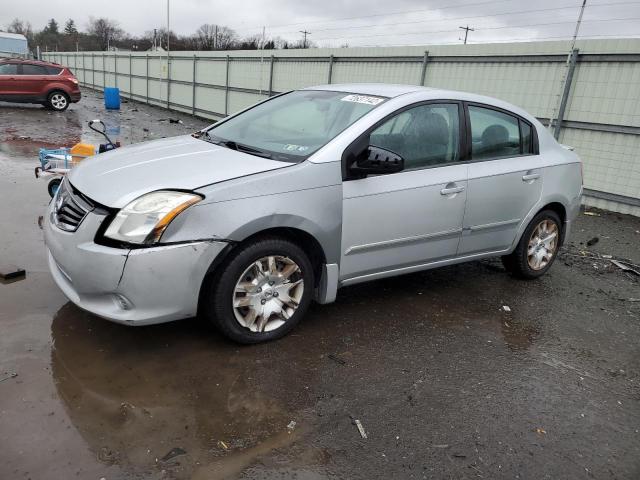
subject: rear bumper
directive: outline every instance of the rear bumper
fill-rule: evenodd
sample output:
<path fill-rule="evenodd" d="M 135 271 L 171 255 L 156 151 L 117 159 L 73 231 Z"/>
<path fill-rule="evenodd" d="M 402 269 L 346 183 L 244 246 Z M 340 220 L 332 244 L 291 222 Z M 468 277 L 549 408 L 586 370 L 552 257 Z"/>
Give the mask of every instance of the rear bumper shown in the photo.
<path fill-rule="evenodd" d="M 81 308 L 111 321 L 129 325 L 144 325 L 164 322 L 196 316 L 197 312 L 200 288 L 210 265 L 227 244 L 223 242 L 207 241 L 132 250 L 107 247 L 94 243 L 93 238 L 97 229 L 105 217 L 90 212 L 75 233 L 61 231 L 51 223 L 47 214 L 44 231 L 49 267 L 56 284 L 70 300 Z"/>

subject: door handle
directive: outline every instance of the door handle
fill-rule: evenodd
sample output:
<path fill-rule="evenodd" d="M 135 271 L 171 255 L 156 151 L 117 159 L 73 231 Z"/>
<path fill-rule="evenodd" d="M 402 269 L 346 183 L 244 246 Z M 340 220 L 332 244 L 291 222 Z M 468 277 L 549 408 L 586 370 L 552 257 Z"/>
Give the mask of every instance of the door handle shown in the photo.
<path fill-rule="evenodd" d="M 463 186 L 457 186 L 458 185 L 453 184 L 449 184 L 446 188 L 443 188 L 440 192 L 440 194 L 444 196 L 451 195 L 463 192 L 466 188 Z M 450 185 L 455 185 L 455 186 L 448 186 Z"/>
<path fill-rule="evenodd" d="M 526 174 L 522 176 L 522 180 L 525 182 L 528 182 L 537 180 L 540 176 L 540 174 L 538 173 L 533 173 L 529 174 Z"/>

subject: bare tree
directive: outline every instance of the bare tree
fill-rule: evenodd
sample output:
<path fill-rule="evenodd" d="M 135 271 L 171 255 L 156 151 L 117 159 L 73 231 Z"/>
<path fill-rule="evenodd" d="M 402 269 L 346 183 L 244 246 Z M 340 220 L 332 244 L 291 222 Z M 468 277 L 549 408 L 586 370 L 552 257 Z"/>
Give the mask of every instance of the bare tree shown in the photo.
<path fill-rule="evenodd" d="M 228 50 L 233 48 L 237 40 L 237 36 L 236 32 L 228 27 L 224 26 L 218 26 L 216 35 L 215 36 L 215 49 L 220 50 Z"/>
<path fill-rule="evenodd" d="M 103 50 L 107 50 L 111 42 L 117 41 L 122 38 L 124 34 L 123 30 L 119 27 L 117 22 L 106 18 L 96 18 L 90 17 L 88 28 L 88 33 L 96 38 L 100 49 Z"/>
<path fill-rule="evenodd" d="M 211 24 L 203 24 L 198 28 L 196 32 L 198 48 L 202 50 L 213 50 L 215 47 L 216 37 L 218 26 Z"/>

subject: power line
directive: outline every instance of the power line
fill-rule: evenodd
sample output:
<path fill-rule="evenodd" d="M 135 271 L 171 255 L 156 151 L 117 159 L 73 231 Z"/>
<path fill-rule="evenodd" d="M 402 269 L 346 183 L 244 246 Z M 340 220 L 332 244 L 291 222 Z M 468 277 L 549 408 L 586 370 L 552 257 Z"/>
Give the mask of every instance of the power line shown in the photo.
<path fill-rule="evenodd" d="M 532 27 L 551 27 L 559 25 L 575 24 L 575 20 L 570 21 L 554 22 L 534 23 L 514 25 L 505 25 L 494 27 L 488 27 L 476 26 L 475 30 L 482 32 L 490 30 L 518 29 Z M 454 27 L 442 30 L 425 30 L 406 32 L 394 33 L 393 36 L 420 35 L 424 34 L 451 33 L 457 31 Z M 387 33 L 382 33 L 378 34 L 374 33 L 372 34 L 327 37 L 320 37 L 316 40 L 336 40 L 343 39 L 366 38 L 377 37 L 382 36 L 386 37 L 391 36 Z M 597 23 L 613 21 L 627 21 L 640 20 L 640 17 L 628 17 L 626 18 L 605 19 L 583 20 L 582 23 Z"/>
<path fill-rule="evenodd" d="M 519 42 L 527 42 L 543 40 L 571 40 L 572 36 L 563 36 L 533 37 L 513 37 L 487 42 L 486 41 L 473 43 L 474 45 L 479 44 L 485 44 L 494 43 L 492 44 Z M 597 38 L 614 38 L 627 39 L 629 38 L 640 39 L 640 34 L 619 34 L 599 34 L 583 36 L 580 40 L 585 40 Z M 386 44 L 383 46 L 395 47 L 418 46 L 424 45 L 424 43 L 417 43 L 404 43 Z M 450 42 L 438 42 L 438 45 L 459 45 L 459 41 L 452 41 Z M 367 44 L 365 45 L 359 45 L 359 47 L 379 47 L 379 44 Z"/>
<path fill-rule="evenodd" d="M 387 23 L 381 23 L 356 26 L 345 26 L 315 29 L 316 32 L 322 31 L 339 30 L 352 30 L 358 28 L 370 28 L 380 26 L 391 26 L 409 24 L 422 23 L 425 21 L 433 21 L 461 19 L 488 18 L 499 16 L 565 10 L 579 9 L 581 7 L 575 4 L 566 6 L 527 10 L 500 12 L 496 13 L 471 16 L 464 16 L 444 17 L 403 22 Z M 355 17 L 342 17 L 331 20 L 313 21 L 275 25 L 267 25 L 266 28 L 270 30 L 277 30 L 284 27 L 294 26 L 304 24 L 312 24 L 323 23 L 328 24 L 342 21 L 399 15 L 418 13 L 431 13 L 438 11 L 461 7 L 476 6 L 509 2 L 511 0 L 492 0 L 490 1 L 476 2 L 444 6 L 418 10 L 403 11 L 366 15 L 362 15 Z M 640 5 L 640 1 L 636 0 L 630 1 L 622 1 L 606 3 L 589 4 L 589 10 L 598 7 L 609 7 L 621 5 Z M 248 31 L 254 28 L 260 28 L 263 26 L 251 26 L 243 27 L 239 24 L 236 25 L 244 31 Z M 295 33 L 299 32 L 285 31 L 278 34 Z"/>

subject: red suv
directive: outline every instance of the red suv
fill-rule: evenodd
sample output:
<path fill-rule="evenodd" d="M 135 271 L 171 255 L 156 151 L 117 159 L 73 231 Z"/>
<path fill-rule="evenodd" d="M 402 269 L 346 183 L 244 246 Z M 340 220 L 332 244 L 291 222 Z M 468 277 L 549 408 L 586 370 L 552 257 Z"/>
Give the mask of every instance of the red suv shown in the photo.
<path fill-rule="evenodd" d="M 81 97 L 78 81 L 69 69 L 59 64 L 32 60 L 12 59 L 0 59 L 0 101 L 27 103 L 38 103 L 57 111 L 65 111 L 70 103 L 78 102 Z"/>

